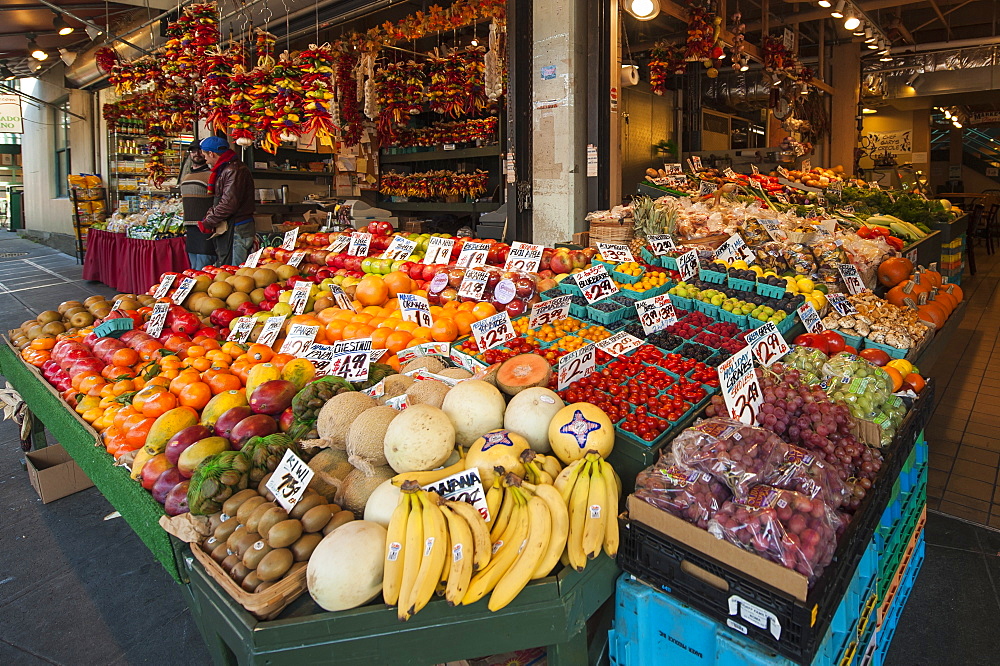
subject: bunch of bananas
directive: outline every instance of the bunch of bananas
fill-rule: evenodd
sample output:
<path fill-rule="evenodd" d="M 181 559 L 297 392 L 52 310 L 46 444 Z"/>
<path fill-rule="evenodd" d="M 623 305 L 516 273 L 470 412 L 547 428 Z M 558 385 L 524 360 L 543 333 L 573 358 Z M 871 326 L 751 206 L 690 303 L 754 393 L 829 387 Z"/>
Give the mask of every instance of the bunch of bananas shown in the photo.
<path fill-rule="evenodd" d="M 552 484 L 563 468 L 557 456 L 540 454 L 530 449 L 526 449 L 520 456 L 520 461 L 525 467 L 524 479 L 533 484 Z"/>
<path fill-rule="evenodd" d="M 618 549 L 619 539 L 617 516 L 621 486 L 620 480 L 612 467 L 595 451 L 589 451 L 584 457 L 575 461 L 566 467 L 555 480 L 554 485 L 568 508 L 570 524 L 567 538 L 565 563 L 580 572 L 585 568 L 587 560 L 595 558 L 603 548 L 609 557 L 615 558 Z"/>

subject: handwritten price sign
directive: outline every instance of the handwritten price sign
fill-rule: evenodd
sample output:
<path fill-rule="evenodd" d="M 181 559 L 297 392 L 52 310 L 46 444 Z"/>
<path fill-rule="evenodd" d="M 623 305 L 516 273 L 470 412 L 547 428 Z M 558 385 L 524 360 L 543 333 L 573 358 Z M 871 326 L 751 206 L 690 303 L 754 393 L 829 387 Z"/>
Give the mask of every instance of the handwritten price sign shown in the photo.
<path fill-rule="evenodd" d="M 655 256 L 663 256 L 667 254 L 669 250 L 676 247 L 674 240 L 669 234 L 658 234 L 646 236 L 648 240 Z"/>
<path fill-rule="evenodd" d="M 820 333 L 826 330 L 819 315 L 811 303 L 805 303 L 797 309 L 797 313 L 807 332 L 814 333 Z"/>
<path fill-rule="evenodd" d="M 422 263 L 433 265 L 444 265 L 449 264 L 451 255 L 455 241 L 449 238 L 431 237 L 428 241 L 427 249 L 424 257 Z"/>
<path fill-rule="evenodd" d="M 472 324 L 471 325 L 472 333 L 480 350 L 484 351 L 503 344 L 516 337 L 508 312 L 502 312 Z"/>
<path fill-rule="evenodd" d="M 643 340 L 631 335 L 625 331 L 621 331 L 600 342 L 596 343 L 598 348 L 606 353 L 615 356 L 622 356 L 644 344 Z"/>
<path fill-rule="evenodd" d="M 587 377 L 594 372 L 596 355 L 596 346 L 591 344 L 569 353 L 559 359 L 558 366 L 558 390 L 564 390 L 577 380 Z"/>
<path fill-rule="evenodd" d="M 531 244 L 515 241 L 511 246 L 504 267 L 505 271 L 537 272 L 541 261 L 544 249 L 542 245 Z"/>
<path fill-rule="evenodd" d="M 245 261 L 242 266 L 245 267 L 256 268 L 258 265 L 263 251 L 263 247 L 254 252 L 250 253 Z"/>
<path fill-rule="evenodd" d="M 241 343 L 245 343 L 248 339 L 253 329 L 256 324 L 256 320 L 251 317 L 239 317 L 235 322 L 231 329 L 230 334 L 226 340 Z"/>
<path fill-rule="evenodd" d="M 348 250 L 348 255 L 353 256 L 367 257 L 369 251 L 371 239 L 371 234 L 364 232 L 353 232 L 350 238 L 350 242 Z"/>
<path fill-rule="evenodd" d="M 722 392 L 730 417 L 749 425 L 754 425 L 757 413 L 763 401 L 762 393 L 755 373 L 753 360 L 754 356 L 752 349 L 748 346 L 738 352 L 718 366 L 718 373 Z"/>
<path fill-rule="evenodd" d="M 678 266 L 678 270 L 683 281 L 689 281 L 695 278 L 698 274 L 698 251 L 695 249 L 679 256 L 677 260 Z"/>
<path fill-rule="evenodd" d="M 153 308 L 150 318 L 145 326 L 147 333 L 157 339 L 161 335 L 167 314 L 169 313 L 170 303 L 156 303 Z"/>
<path fill-rule="evenodd" d="M 319 326 L 311 326 L 300 324 L 292 324 L 288 333 L 279 351 L 279 353 L 300 357 L 304 355 L 313 343 L 319 330 Z"/>
<path fill-rule="evenodd" d="M 604 261 L 615 263 L 634 262 L 635 260 L 628 245 L 624 244 L 597 242 L 598 249 L 601 256 Z"/>
<path fill-rule="evenodd" d="M 753 261 L 754 257 L 747 247 L 745 242 L 738 233 L 730 236 L 715 252 L 715 258 L 728 262 L 733 262 L 741 259 L 749 263 Z"/>
<path fill-rule="evenodd" d="M 174 304 L 179 305 L 187 298 L 196 283 L 195 278 L 185 277 L 181 281 L 172 298 Z"/>
<path fill-rule="evenodd" d="M 646 335 L 656 332 L 676 323 L 677 317 L 669 295 L 663 294 L 653 298 L 636 301 L 637 315 Z"/>
<path fill-rule="evenodd" d="M 589 303 L 594 303 L 615 294 L 618 290 L 606 269 L 602 264 L 596 264 L 589 268 L 575 275 L 576 283 Z"/>
<path fill-rule="evenodd" d="M 296 283 L 289 299 L 289 303 L 295 315 L 303 314 L 307 305 L 313 286 L 311 282 L 301 281 Z"/>
<path fill-rule="evenodd" d="M 284 324 L 285 314 L 268 318 L 256 342 L 270 347 L 275 341 Z"/>
<path fill-rule="evenodd" d="M 782 335 L 773 322 L 767 322 L 762 326 L 746 333 L 745 340 L 752 350 L 755 357 L 761 365 L 768 366 L 781 358 L 790 351 L 790 348 Z"/>
<path fill-rule="evenodd" d="M 458 296 L 480 300 L 485 290 L 490 275 L 484 271 L 474 270 L 467 270 L 459 287 L 458 292 Z"/>
<path fill-rule="evenodd" d="M 300 265 L 305 256 L 306 252 L 304 251 L 295 251 L 289 258 L 287 262 L 289 266 L 297 267 Z"/>
<path fill-rule="evenodd" d="M 405 293 L 398 293 L 397 298 L 401 315 L 404 321 L 411 321 L 422 327 L 430 327 L 433 323 L 428 300 L 422 296 Z"/>
<path fill-rule="evenodd" d="M 295 249 L 299 232 L 298 226 L 284 233 L 282 245 L 280 246 L 284 249 L 291 251 Z"/>
<path fill-rule="evenodd" d="M 396 261 L 401 261 L 412 255 L 417 245 L 416 241 L 409 240 L 400 236 L 394 236 L 388 248 L 382 254 L 379 258 L 386 259 L 390 259 Z"/>
<path fill-rule="evenodd" d="M 350 244 L 351 240 L 351 236 L 347 234 L 343 234 L 335 237 L 334 239 L 327 248 L 328 251 L 333 252 L 343 252 Z"/>
<path fill-rule="evenodd" d="M 463 246 L 459 256 L 455 264 L 460 267 L 473 268 L 485 265 L 489 249 L 489 245 L 484 243 L 478 243 L 466 242 Z"/>
<path fill-rule="evenodd" d="M 333 346 L 334 350 L 334 359 L 331 367 L 330 374 L 336 375 L 350 382 L 363 382 L 368 379 L 372 346 L 372 338 L 336 341 Z"/>
<path fill-rule="evenodd" d="M 330 285 L 330 292 L 337 307 L 341 309 L 356 311 L 352 301 L 346 294 L 342 287 L 338 285 Z"/>
<path fill-rule="evenodd" d="M 176 274 L 172 273 L 164 275 L 159 285 L 153 295 L 157 299 L 164 298 L 167 294 L 172 286 L 176 278 Z"/>
<path fill-rule="evenodd" d="M 265 486 L 285 510 L 290 512 L 301 499 L 315 472 L 288 448 Z"/>
<path fill-rule="evenodd" d="M 787 239 L 787 233 L 781 228 L 778 219 L 758 219 L 759 223 L 773 240 L 778 241 L 783 241 Z"/>
<path fill-rule="evenodd" d="M 304 358 L 312 363 L 315 369 L 315 377 L 321 377 L 329 374 L 335 355 L 333 345 L 325 345 L 313 342 L 305 353 Z"/>
<path fill-rule="evenodd" d="M 858 315 L 858 311 L 848 299 L 846 295 L 838 293 L 832 293 L 827 296 L 828 303 L 833 307 L 836 312 L 842 316 Z"/>
<path fill-rule="evenodd" d="M 572 297 L 568 295 L 559 297 L 549 300 L 536 303 L 532 306 L 528 324 L 528 328 L 534 330 L 551 323 L 568 318 Z"/>
<path fill-rule="evenodd" d="M 841 276 L 849 293 L 852 294 L 859 294 L 868 291 L 861 278 L 857 269 L 853 264 L 847 263 L 841 263 L 838 267 Z"/>

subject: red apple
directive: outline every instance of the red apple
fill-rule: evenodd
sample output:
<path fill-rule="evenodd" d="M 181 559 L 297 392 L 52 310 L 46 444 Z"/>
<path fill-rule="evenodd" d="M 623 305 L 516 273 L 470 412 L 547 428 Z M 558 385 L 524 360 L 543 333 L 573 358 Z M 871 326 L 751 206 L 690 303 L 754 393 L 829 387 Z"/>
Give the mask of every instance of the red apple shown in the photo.
<path fill-rule="evenodd" d="M 518 299 L 514 299 L 505 305 L 504 307 L 506 311 L 510 316 L 512 318 L 516 317 L 524 313 L 527 309 L 527 305 L 525 301 Z"/>
<path fill-rule="evenodd" d="M 553 254 L 550 263 L 550 267 L 553 272 L 557 274 L 569 273 L 575 266 L 569 251 L 561 249 Z"/>

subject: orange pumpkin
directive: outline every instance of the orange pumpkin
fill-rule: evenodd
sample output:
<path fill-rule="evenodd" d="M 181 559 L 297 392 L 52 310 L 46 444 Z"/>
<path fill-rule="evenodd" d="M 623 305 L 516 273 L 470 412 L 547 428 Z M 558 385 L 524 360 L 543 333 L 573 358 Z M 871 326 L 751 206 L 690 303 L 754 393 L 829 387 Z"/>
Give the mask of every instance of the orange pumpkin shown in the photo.
<path fill-rule="evenodd" d="M 878 270 L 878 278 L 880 283 L 884 286 L 891 288 L 905 281 L 913 273 L 913 266 L 912 262 L 904 257 L 891 257 L 880 264 Z"/>
<path fill-rule="evenodd" d="M 964 293 L 960 286 L 956 284 L 948 284 L 944 286 L 944 290 L 948 293 L 955 297 L 960 304 L 964 299 Z"/>
<path fill-rule="evenodd" d="M 947 320 L 947 315 L 942 306 L 933 302 L 929 302 L 917 307 L 920 319 L 933 325 L 936 329 L 940 329 L 944 325 Z"/>
<path fill-rule="evenodd" d="M 920 274 L 922 278 L 928 281 L 932 286 L 936 287 L 940 287 L 942 284 L 942 278 L 939 272 L 927 269 L 929 270 L 922 270 Z"/>

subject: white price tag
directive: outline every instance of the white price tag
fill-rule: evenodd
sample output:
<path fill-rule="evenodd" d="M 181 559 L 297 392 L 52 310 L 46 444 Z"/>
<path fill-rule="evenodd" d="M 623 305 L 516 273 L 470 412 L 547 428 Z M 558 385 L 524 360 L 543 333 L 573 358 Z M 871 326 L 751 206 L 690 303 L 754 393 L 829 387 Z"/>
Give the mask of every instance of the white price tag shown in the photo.
<path fill-rule="evenodd" d="M 781 177 L 787 180 L 789 177 L 789 172 L 783 167 L 779 166 L 776 170 Z"/>
<path fill-rule="evenodd" d="M 714 256 L 718 259 L 728 262 L 733 262 L 741 259 L 750 262 L 746 252 L 743 251 L 747 246 L 741 235 L 737 233 L 732 235 L 715 251 Z"/>
<path fill-rule="evenodd" d="M 767 322 L 762 326 L 748 332 L 744 336 L 747 345 L 751 348 L 756 359 L 761 365 L 768 366 L 781 358 L 790 351 L 790 348 L 782 335 L 773 322 Z"/>
<path fill-rule="evenodd" d="M 724 399 L 731 418 L 749 425 L 755 425 L 755 421 L 758 410 L 763 401 L 763 397 L 754 368 L 754 355 L 752 349 L 748 346 L 738 352 L 718 366 L 718 374 Z"/>
<path fill-rule="evenodd" d="M 652 298 L 636 301 L 637 315 L 646 335 L 656 332 L 676 323 L 677 317 L 672 302 L 666 293 Z"/>
<path fill-rule="evenodd" d="M 450 350 L 449 359 L 461 367 L 474 374 L 487 367 L 486 365 L 471 356 L 453 348 Z"/>
<path fill-rule="evenodd" d="M 308 300 L 312 290 L 313 283 L 306 281 L 296 282 L 288 301 L 295 315 L 303 314 L 308 303 Z"/>
<path fill-rule="evenodd" d="M 333 345 L 326 345 L 313 342 L 308 348 L 303 357 L 312 363 L 315 369 L 315 377 L 321 377 L 330 374 L 330 370 L 335 356 Z"/>
<path fill-rule="evenodd" d="M 368 378 L 371 360 L 372 338 L 363 338 L 351 340 L 342 340 L 334 342 L 334 359 L 329 373 L 341 377 L 350 382 L 365 382 Z"/>
<path fill-rule="evenodd" d="M 172 273 L 164 275 L 159 285 L 153 295 L 157 299 L 164 298 L 167 294 L 172 286 L 176 278 L 176 274 Z"/>
<path fill-rule="evenodd" d="M 619 291 L 615 285 L 605 267 L 601 264 L 596 264 L 589 268 L 575 275 L 575 279 L 578 286 L 589 303 L 593 303 L 613 295 Z"/>
<path fill-rule="evenodd" d="M 121 303 L 124 298 L 123 296 L 119 296 L 114 302 L 110 311 L 111 312 L 115 312 L 119 310 L 121 306 Z"/>
<path fill-rule="evenodd" d="M 835 311 L 842 316 L 856 315 L 858 312 L 845 294 L 837 293 L 832 293 L 827 296 L 828 302 Z"/>
<path fill-rule="evenodd" d="M 256 268 L 258 265 L 263 251 L 263 247 L 254 252 L 250 253 L 245 261 L 242 265 L 242 267 Z"/>
<path fill-rule="evenodd" d="M 621 356 L 645 344 L 644 341 L 624 331 L 621 331 L 597 343 L 597 348 L 613 356 Z"/>
<path fill-rule="evenodd" d="M 812 167 L 811 164 L 811 160 L 809 159 L 804 159 L 801 164 L 801 170 L 804 171 L 810 171 Z"/>
<path fill-rule="evenodd" d="M 485 265 L 489 249 L 489 244 L 482 243 L 466 242 L 463 246 L 455 265 L 460 267 L 473 268 Z"/>
<path fill-rule="evenodd" d="M 428 300 L 422 296 L 400 292 L 397 296 L 399 310 L 404 321 L 411 321 L 422 327 L 431 327 L 433 323 Z"/>
<path fill-rule="evenodd" d="M 282 354 L 289 354 L 296 357 L 303 357 L 313 343 L 319 330 L 319 326 L 310 326 L 302 324 L 292 324 L 286 337 L 279 351 Z"/>
<path fill-rule="evenodd" d="M 664 170 L 667 175 L 675 175 L 683 173 L 683 165 L 680 163 L 664 163 Z"/>
<path fill-rule="evenodd" d="M 430 342 L 411 346 L 399 351 L 396 355 L 401 365 L 415 358 L 426 356 L 437 356 L 443 358 L 451 358 L 451 352 L 450 343 L 446 342 Z"/>
<path fill-rule="evenodd" d="M 811 303 L 805 303 L 797 309 L 797 313 L 805 328 L 810 333 L 820 333 L 826 330 L 819 315 Z"/>
<path fill-rule="evenodd" d="M 652 251 L 655 256 L 665 256 L 669 250 L 675 248 L 676 245 L 671 235 L 667 234 L 657 234 L 647 236 L 647 240 L 650 244 Z"/>
<path fill-rule="evenodd" d="M 484 351 L 503 344 L 516 337 L 509 314 L 506 312 L 502 312 L 471 324 L 472 333 L 480 351 Z"/>
<path fill-rule="evenodd" d="M 381 259 L 390 259 L 394 261 L 401 261 L 412 255 L 417 245 L 416 241 L 410 240 L 401 236 L 394 236 L 387 249 L 380 256 Z"/>
<path fill-rule="evenodd" d="M 505 271 L 537 272 L 541 261 L 544 248 L 542 245 L 531 244 L 515 241 L 511 246 L 504 267 Z"/>
<path fill-rule="evenodd" d="M 558 362 L 558 390 L 564 390 L 578 380 L 586 377 L 594 372 L 596 357 L 596 345 L 590 344 L 571 352 L 561 357 Z"/>
<path fill-rule="evenodd" d="M 614 263 L 634 262 L 635 260 L 628 245 L 624 244 L 597 242 L 598 249 L 603 261 Z"/>
<path fill-rule="evenodd" d="M 385 405 L 393 408 L 399 411 L 402 411 L 406 409 L 410 406 L 408 395 L 404 393 L 402 394 L 385 400 Z"/>
<path fill-rule="evenodd" d="M 850 294 L 859 294 L 868 291 L 861 278 L 857 269 L 853 264 L 847 263 L 841 263 L 838 267 L 841 276 Z"/>
<path fill-rule="evenodd" d="M 187 298 L 196 283 L 195 278 L 185 277 L 181 281 L 178 287 L 175 291 L 172 297 L 173 304 L 179 305 Z"/>
<path fill-rule="evenodd" d="M 698 249 L 694 249 L 681 255 L 677 258 L 678 270 L 682 281 L 689 281 L 697 277 L 699 269 Z"/>
<path fill-rule="evenodd" d="M 284 249 L 291 251 L 295 249 L 299 232 L 298 226 L 286 232 L 285 232 L 281 246 Z"/>
<path fill-rule="evenodd" d="M 432 237 L 428 240 L 427 250 L 421 263 L 432 265 L 446 265 L 450 263 L 450 259 L 455 242 L 452 238 Z"/>
<path fill-rule="evenodd" d="M 231 341 L 241 343 L 245 343 L 248 339 L 251 332 L 256 324 L 256 320 L 252 317 L 239 317 L 232 325 L 227 341 Z"/>
<path fill-rule="evenodd" d="M 751 164 L 751 168 L 753 176 L 754 175 L 759 175 L 759 169 L 756 164 Z"/>
<path fill-rule="evenodd" d="M 918 248 L 914 247 L 905 254 L 905 258 L 909 260 L 915 267 L 918 262 Z"/>
<path fill-rule="evenodd" d="M 706 197 L 715 193 L 718 187 L 715 183 L 711 183 L 707 181 L 701 181 L 698 196 L 702 197 Z"/>
<path fill-rule="evenodd" d="M 146 332 L 153 337 L 157 339 L 161 335 L 167 314 L 169 313 L 170 303 L 157 303 L 154 304 L 150 319 L 146 322 L 145 327 Z"/>
<path fill-rule="evenodd" d="M 286 317 L 285 315 L 271 316 L 266 320 L 263 328 L 256 341 L 259 344 L 263 344 L 266 346 L 272 346 L 283 326 Z"/>
<path fill-rule="evenodd" d="M 567 295 L 536 303 L 531 308 L 528 324 L 529 329 L 534 330 L 551 323 L 568 318 L 572 297 Z"/>
<path fill-rule="evenodd" d="M 368 256 L 371 239 L 371 234 L 364 232 L 353 232 L 350 237 L 350 242 L 348 250 L 348 255 L 353 256 L 367 257 Z"/>
<path fill-rule="evenodd" d="M 759 217 L 758 222 L 774 241 L 784 242 L 787 238 L 787 233 L 781 228 L 778 219 L 760 219 Z"/>
<path fill-rule="evenodd" d="M 489 278 L 489 274 L 484 271 L 474 270 L 471 269 L 466 271 L 462 281 L 458 289 L 458 297 L 469 298 L 476 300 L 481 300 Z"/>
<path fill-rule="evenodd" d="M 446 500 L 465 502 L 472 505 L 488 523 L 491 519 L 485 498 L 485 492 L 477 466 L 473 467 L 422 487 L 426 490 L 435 492 Z M 494 433 L 487 433 L 487 442 L 484 449 L 496 446 L 507 446 L 513 450 L 514 444 L 510 439 L 506 431 L 501 430 Z M 472 556 L 469 552 L 465 556 Z"/>
<path fill-rule="evenodd" d="M 300 500 L 314 475 L 314 471 L 288 448 L 277 467 L 266 484 L 266 488 L 273 494 L 280 505 L 290 512 Z"/>
<path fill-rule="evenodd" d="M 352 301 L 347 295 L 345 291 L 338 285 L 330 285 L 330 291 L 331 295 L 337 307 L 346 310 L 356 311 Z"/>
<path fill-rule="evenodd" d="M 342 252 L 350 245 L 351 239 L 351 235 L 347 234 L 340 234 L 342 235 L 337 235 L 327 248 L 328 251 L 337 253 Z"/>
<path fill-rule="evenodd" d="M 293 267 L 297 267 L 300 265 L 306 254 L 306 251 L 294 251 L 288 260 L 287 264 Z"/>
<path fill-rule="evenodd" d="M 700 171 L 703 169 L 703 165 L 701 157 L 697 155 L 693 155 L 690 159 L 691 164 L 694 171 Z"/>

